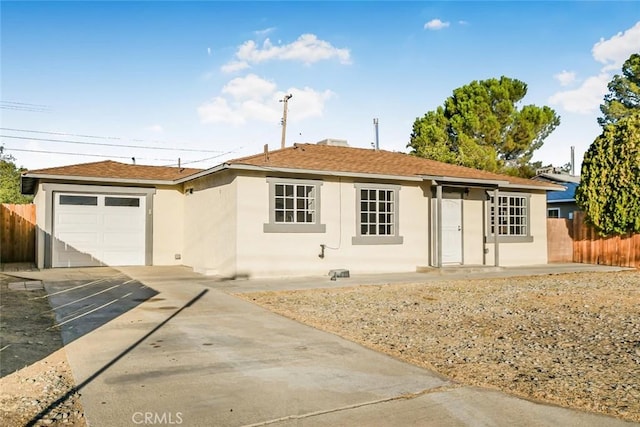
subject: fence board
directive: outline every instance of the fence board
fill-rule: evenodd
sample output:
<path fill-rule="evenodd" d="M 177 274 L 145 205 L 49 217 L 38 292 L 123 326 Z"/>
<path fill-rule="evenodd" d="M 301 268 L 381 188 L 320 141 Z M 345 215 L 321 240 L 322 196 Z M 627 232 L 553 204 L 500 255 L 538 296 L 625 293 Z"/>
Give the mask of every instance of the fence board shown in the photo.
<path fill-rule="evenodd" d="M 573 232 L 572 228 L 573 226 L 571 220 L 562 218 L 547 218 L 547 229 L 548 243 L 547 247 L 549 263 L 567 263 L 573 261 L 573 241 L 572 237 Z"/>
<path fill-rule="evenodd" d="M 35 262 L 36 211 L 35 205 L 31 204 L 13 205 L 15 204 L 2 204 L 0 208 L 0 262 L 4 263 L 17 262 Z"/>
<path fill-rule="evenodd" d="M 575 212 L 573 220 L 573 261 L 580 263 L 600 264 L 640 268 L 640 234 L 628 234 L 619 236 L 603 237 L 599 236 L 593 228 L 584 223 L 584 212 Z M 548 237 L 553 240 L 553 236 Z"/>

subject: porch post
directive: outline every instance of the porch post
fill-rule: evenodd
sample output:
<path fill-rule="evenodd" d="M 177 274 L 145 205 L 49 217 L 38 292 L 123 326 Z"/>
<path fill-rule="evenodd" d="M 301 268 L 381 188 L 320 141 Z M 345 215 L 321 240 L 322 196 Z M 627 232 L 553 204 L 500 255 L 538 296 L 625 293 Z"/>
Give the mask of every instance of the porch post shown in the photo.
<path fill-rule="evenodd" d="M 493 192 L 494 202 L 494 266 L 499 267 L 499 234 L 500 236 L 499 227 L 499 191 L 496 187 Z"/>
<path fill-rule="evenodd" d="M 436 214 L 437 240 L 437 267 L 440 268 L 442 267 L 442 208 L 442 185 L 437 183 L 436 192 L 436 199 L 437 201 L 436 206 L 437 210 Z"/>

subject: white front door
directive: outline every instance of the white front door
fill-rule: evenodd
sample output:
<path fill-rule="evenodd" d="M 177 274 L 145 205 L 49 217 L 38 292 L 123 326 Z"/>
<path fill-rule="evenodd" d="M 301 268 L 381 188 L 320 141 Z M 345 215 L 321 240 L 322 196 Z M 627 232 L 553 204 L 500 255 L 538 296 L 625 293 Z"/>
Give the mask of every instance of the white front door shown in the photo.
<path fill-rule="evenodd" d="M 120 266 L 129 265 L 145 265 L 145 197 L 136 195 L 61 193 L 55 193 L 52 256 L 52 267 L 72 267 L 106 265 Z"/>
<path fill-rule="evenodd" d="M 442 204 L 442 264 L 462 264 L 462 201 L 459 193 L 448 193 L 443 195 Z"/>

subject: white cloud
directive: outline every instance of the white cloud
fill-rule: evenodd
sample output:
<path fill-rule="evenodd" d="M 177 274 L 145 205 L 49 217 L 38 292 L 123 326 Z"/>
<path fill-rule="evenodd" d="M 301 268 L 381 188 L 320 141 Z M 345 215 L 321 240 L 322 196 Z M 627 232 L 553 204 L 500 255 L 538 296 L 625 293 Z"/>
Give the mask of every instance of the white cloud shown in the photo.
<path fill-rule="evenodd" d="M 587 78 L 578 89 L 557 92 L 548 99 L 550 104 L 560 105 L 565 111 L 582 114 L 588 114 L 596 112 L 604 96 L 607 92 L 607 85 L 611 77 L 608 73 L 603 72 L 598 75 Z"/>
<path fill-rule="evenodd" d="M 463 20 L 459 20 L 458 23 L 460 25 L 467 25 L 469 24 L 468 21 Z"/>
<path fill-rule="evenodd" d="M 210 101 L 203 104 L 197 110 L 202 122 L 204 123 L 215 122 L 224 122 L 236 125 L 244 123 L 244 119 L 233 111 L 232 107 L 228 105 L 226 99 L 219 97 L 215 97 Z"/>
<path fill-rule="evenodd" d="M 268 28 L 254 31 L 254 34 L 261 37 L 271 33 L 271 32 L 275 31 L 276 28 L 274 27 L 270 27 Z"/>
<path fill-rule="evenodd" d="M 595 60 L 601 63 L 605 64 L 604 71 L 616 70 L 620 68 L 624 62 L 632 53 L 636 53 L 640 51 L 640 20 L 632 27 L 623 32 L 621 32 L 606 40 L 601 38 L 600 41 L 593 46 L 592 53 Z"/>
<path fill-rule="evenodd" d="M 242 70 L 250 67 L 250 66 L 247 62 L 243 61 L 231 61 L 221 66 L 221 71 L 225 73 L 230 73 Z"/>
<path fill-rule="evenodd" d="M 619 71 L 623 63 L 633 53 L 640 51 L 640 22 L 637 22 L 634 26 L 607 39 L 602 39 L 593 45 L 592 52 L 593 58 L 598 62 L 604 64 L 599 74 L 586 79 L 579 88 L 573 90 L 561 91 L 554 94 L 547 100 L 552 104 L 559 105 L 568 112 L 584 114 L 590 114 L 597 111 L 599 106 L 608 90 L 607 86 L 612 77 L 611 70 Z M 571 80 L 576 76 L 570 76 L 571 73 L 563 72 L 553 76 L 561 82 Z"/>
<path fill-rule="evenodd" d="M 437 18 L 436 18 L 424 24 L 424 29 L 433 30 L 438 30 L 449 27 L 450 23 L 448 22 L 444 22 Z"/>
<path fill-rule="evenodd" d="M 334 93 L 330 90 L 318 91 L 308 87 L 300 88 L 290 88 L 286 91 L 278 90 L 276 84 L 253 74 L 244 77 L 233 79 L 223 87 L 220 95 L 201 105 L 197 110 L 202 123 L 226 123 L 234 125 L 240 125 L 252 121 L 272 122 L 276 123 L 282 118 L 283 106 L 279 101 L 284 98 L 285 94 L 292 94 L 293 98 L 289 103 L 288 120 L 293 122 L 313 117 L 322 116 L 326 101 L 333 97 Z"/>
<path fill-rule="evenodd" d="M 160 125 L 159 124 L 155 124 L 145 128 L 145 130 L 156 133 L 160 133 L 164 132 L 164 128 Z"/>
<path fill-rule="evenodd" d="M 571 72 L 564 70 L 562 72 L 554 75 L 553 77 L 560 82 L 561 86 L 567 86 L 576 81 L 576 73 L 571 71 Z"/>
<path fill-rule="evenodd" d="M 227 94 L 234 98 L 235 100 L 248 99 L 261 99 L 276 91 L 276 84 L 270 81 L 261 78 L 254 74 L 250 74 L 245 77 L 239 77 L 232 80 L 223 87 L 222 93 Z"/>
<path fill-rule="evenodd" d="M 337 59 L 344 64 L 349 64 L 351 60 L 349 49 L 343 48 L 336 48 L 330 43 L 326 41 L 318 39 L 316 35 L 312 34 L 303 34 L 296 40 L 289 44 L 283 44 L 274 45 L 267 37 L 260 47 L 254 40 L 249 40 L 245 42 L 240 46 L 235 54 L 235 59 L 222 66 L 221 70 L 224 72 L 230 72 L 242 69 L 247 68 L 252 64 L 260 63 L 272 60 L 285 60 L 298 61 L 308 64 L 314 63 L 322 60 Z"/>

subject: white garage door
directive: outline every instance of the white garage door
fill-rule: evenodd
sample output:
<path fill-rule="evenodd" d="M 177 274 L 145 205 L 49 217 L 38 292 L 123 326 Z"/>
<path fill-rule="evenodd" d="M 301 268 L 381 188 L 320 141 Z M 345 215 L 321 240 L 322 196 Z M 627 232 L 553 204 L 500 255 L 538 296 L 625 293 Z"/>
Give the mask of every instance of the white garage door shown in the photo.
<path fill-rule="evenodd" d="M 55 193 L 52 256 L 52 267 L 71 267 L 109 265 L 117 266 L 130 265 L 145 265 L 145 196 L 63 193 Z"/>

